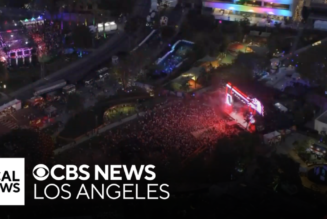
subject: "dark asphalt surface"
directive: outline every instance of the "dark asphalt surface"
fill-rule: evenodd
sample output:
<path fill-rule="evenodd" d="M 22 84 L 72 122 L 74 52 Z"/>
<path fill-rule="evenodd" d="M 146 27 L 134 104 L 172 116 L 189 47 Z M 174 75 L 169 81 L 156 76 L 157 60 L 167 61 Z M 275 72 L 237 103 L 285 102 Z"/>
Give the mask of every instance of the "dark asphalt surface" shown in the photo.
<path fill-rule="evenodd" d="M 127 50 L 129 45 L 128 39 L 128 35 L 123 32 L 119 32 L 114 36 L 99 49 L 92 53 L 90 56 L 80 60 L 72 64 L 66 68 L 60 70 L 50 75 L 44 79 L 38 81 L 10 94 L 10 98 L 15 98 L 23 100 L 33 97 L 33 90 L 37 87 L 59 80 L 64 79 L 72 83 L 75 83 L 80 80 L 93 70 L 109 61 L 110 58 L 118 52 Z M 147 0 L 138 0 L 141 1 L 137 4 L 135 6 L 133 15 L 146 17 L 150 8 L 151 1 Z"/>

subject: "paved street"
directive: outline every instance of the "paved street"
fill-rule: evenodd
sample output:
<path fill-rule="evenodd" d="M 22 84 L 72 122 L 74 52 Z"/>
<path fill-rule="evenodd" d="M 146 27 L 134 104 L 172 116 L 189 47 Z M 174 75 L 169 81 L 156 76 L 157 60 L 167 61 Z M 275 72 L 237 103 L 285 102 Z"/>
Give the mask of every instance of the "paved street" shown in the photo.
<path fill-rule="evenodd" d="M 44 84 L 63 79 L 70 81 L 71 83 L 75 83 L 86 75 L 90 71 L 96 68 L 100 65 L 105 62 L 113 55 L 120 51 L 124 51 L 128 50 L 129 44 L 128 39 L 127 41 L 128 35 L 123 32 L 119 32 L 114 36 L 100 48 L 94 52 L 88 57 L 86 59 L 82 59 L 74 63 L 66 68 L 60 70 L 52 74 L 44 79 L 38 81 L 10 94 L 10 97 L 20 99 L 26 99 L 30 98 L 33 94 L 33 89 Z M 138 0 L 142 1 L 135 7 L 133 15 L 146 16 L 147 13 L 150 7 L 150 0 Z"/>

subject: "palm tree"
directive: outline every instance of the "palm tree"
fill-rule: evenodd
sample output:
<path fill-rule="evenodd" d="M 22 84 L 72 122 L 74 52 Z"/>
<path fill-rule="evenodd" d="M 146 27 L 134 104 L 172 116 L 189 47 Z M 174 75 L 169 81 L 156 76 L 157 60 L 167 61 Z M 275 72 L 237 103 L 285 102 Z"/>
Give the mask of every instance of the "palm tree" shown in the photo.
<path fill-rule="evenodd" d="M 131 64 L 131 60 L 130 60 L 127 58 L 124 59 L 126 60 L 121 60 L 121 61 L 116 67 L 114 70 L 114 73 L 117 79 L 121 82 L 124 89 L 128 86 L 128 83 L 131 76 L 131 72 L 130 70 Z"/>

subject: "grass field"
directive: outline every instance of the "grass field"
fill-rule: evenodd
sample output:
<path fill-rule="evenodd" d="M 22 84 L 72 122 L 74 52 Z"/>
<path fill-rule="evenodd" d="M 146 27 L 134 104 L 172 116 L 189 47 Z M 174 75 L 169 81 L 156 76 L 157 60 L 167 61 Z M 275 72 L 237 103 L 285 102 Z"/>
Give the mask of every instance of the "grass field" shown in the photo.
<path fill-rule="evenodd" d="M 104 114 L 104 119 L 105 121 L 109 121 L 114 122 L 116 120 L 120 119 L 124 117 L 129 116 L 136 113 L 136 107 L 132 105 L 128 106 L 118 106 L 117 108 L 113 109 L 108 109 Z"/>

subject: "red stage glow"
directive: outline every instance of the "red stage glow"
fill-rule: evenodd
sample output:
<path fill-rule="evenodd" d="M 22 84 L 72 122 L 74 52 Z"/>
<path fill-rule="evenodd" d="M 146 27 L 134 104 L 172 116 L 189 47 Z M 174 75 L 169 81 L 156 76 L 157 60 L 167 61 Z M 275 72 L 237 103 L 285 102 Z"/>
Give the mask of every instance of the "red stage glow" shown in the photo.
<path fill-rule="evenodd" d="M 8 33 L 9 33 L 13 32 L 10 30 L 5 31 Z"/>
<path fill-rule="evenodd" d="M 252 99 L 245 94 L 237 88 L 230 83 L 227 83 L 226 88 L 226 103 L 229 105 L 231 105 L 233 101 L 232 100 L 232 95 L 235 94 L 240 98 L 244 100 L 250 107 L 261 115 L 264 116 L 264 108 L 260 101 L 255 98 Z M 253 113 L 255 113 L 254 111 Z"/>
<path fill-rule="evenodd" d="M 232 104 L 232 99 L 231 95 L 227 93 L 226 98 L 226 102 L 230 107 Z"/>

